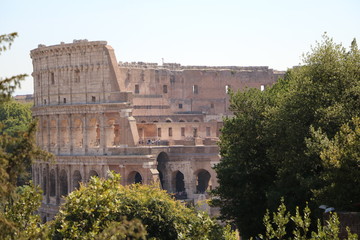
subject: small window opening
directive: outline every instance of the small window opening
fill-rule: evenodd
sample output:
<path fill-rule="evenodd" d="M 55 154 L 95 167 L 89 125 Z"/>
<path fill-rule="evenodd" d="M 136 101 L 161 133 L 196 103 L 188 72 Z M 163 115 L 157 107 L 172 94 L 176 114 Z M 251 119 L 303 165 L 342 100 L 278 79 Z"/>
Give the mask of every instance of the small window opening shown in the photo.
<path fill-rule="evenodd" d="M 167 85 L 163 85 L 163 93 L 168 93 Z"/>
<path fill-rule="evenodd" d="M 94 96 L 92 96 L 92 102 L 96 102 L 96 97 Z"/>
<path fill-rule="evenodd" d="M 172 137 L 172 128 L 170 128 L 169 127 L 168 132 L 169 137 Z"/>
<path fill-rule="evenodd" d="M 193 92 L 194 94 L 198 94 L 198 85 L 193 85 Z"/>
<path fill-rule="evenodd" d="M 63 103 L 66 103 L 66 98 L 63 98 Z"/>
<path fill-rule="evenodd" d="M 135 93 L 138 94 L 139 92 L 139 85 L 135 85 Z"/>
<path fill-rule="evenodd" d="M 206 136 L 209 137 L 210 137 L 211 133 L 211 131 L 210 127 L 206 127 Z"/>
<path fill-rule="evenodd" d="M 51 84 L 54 85 L 55 83 L 54 73 L 52 71 L 51 73 Z"/>
<path fill-rule="evenodd" d="M 161 128 L 159 128 L 157 129 L 158 135 L 158 137 L 161 137 Z"/>
<path fill-rule="evenodd" d="M 193 128 L 193 137 L 197 137 L 198 135 L 197 128 Z"/>
<path fill-rule="evenodd" d="M 179 104 L 179 109 L 182 109 L 183 108 L 183 104 Z"/>
<path fill-rule="evenodd" d="M 185 127 L 182 127 L 181 130 L 181 136 L 185 136 Z"/>

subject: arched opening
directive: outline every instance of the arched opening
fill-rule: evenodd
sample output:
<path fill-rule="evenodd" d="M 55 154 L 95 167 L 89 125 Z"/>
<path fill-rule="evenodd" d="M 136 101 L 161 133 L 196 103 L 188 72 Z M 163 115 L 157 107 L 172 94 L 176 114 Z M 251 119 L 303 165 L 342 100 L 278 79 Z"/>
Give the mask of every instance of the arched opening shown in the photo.
<path fill-rule="evenodd" d="M 179 122 L 187 122 L 183 119 L 180 119 Z"/>
<path fill-rule="evenodd" d="M 143 180 L 141 174 L 139 172 L 135 171 L 131 172 L 128 176 L 128 184 L 142 184 Z"/>
<path fill-rule="evenodd" d="M 182 172 L 178 171 L 177 170 L 175 177 L 175 191 L 178 193 L 185 192 L 184 175 Z"/>
<path fill-rule="evenodd" d="M 73 174 L 73 181 L 72 179 L 73 186 L 73 190 L 79 189 L 80 187 L 80 183 L 82 180 L 82 178 L 80 172 L 81 171 L 75 170 Z"/>
<path fill-rule="evenodd" d="M 73 132 L 74 143 L 75 147 L 80 148 L 82 148 L 83 144 L 83 124 L 81 120 L 79 119 L 75 119 L 74 123 Z"/>
<path fill-rule="evenodd" d="M 64 118 L 61 122 L 60 132 L 61 138 L 61 146 L 63 147 L 68 146 L 69 142 L 69 138 L 68 121 L 65 119 Z"/>
<path fill-rule="evenodd" d="M 51 147 L 55 147 L 57 144 L 57 129 L 56 122 L 55 120 L 51 120 L 50 123 L 50 143 Z"/>
<path fill-rule="evenodd" d="M 169 118 L 167 118 L 166 121 L 167 123 L 171 123 L 173 121 Z"/>
<path fill-rule="evenodd" d="M 97 172 L 95 170 L 91 170 L 89 173 L 89 179 L 94 176 L 97 177 L 99 176 Z"/>
<path fill-rule="evenodd" d="M 93 118 L 89 121 L 88 135 L 88 139 L 89 147 L 98 147 L 100 144 L 100 129 L 99 124 L 97 119 Z"/>
<path fill-rule="evenodd" d="M 119 124 L 115 124 L 114 127 L 114 146 L 116 146 L 120 145 L 120 128 Z"/>
<path fill-rule="evenodd" d="M 106 132 L 107 144 L 108 147 L 116 146 L 120 144 L 120 137 L 119 124 L 115 122 L 117 121 L 114 119 L 109 119 L 107 122 Z"/>
<path fill-rule="evenodd" d="M 169 179 L 167 179 L 168 173 L 167 167 L 169 160 L 167 153 L 163 152 L 162 152 L 158 155 L 157 160 L 157 169 L 159 173 L 159 178 L 161 185 L 162 189 L 169 191 L 170 191 L 169 186 Z"/>
<path fill-rule="evenodd" d="M 56 196 L 56 186 L 55 175 L 55 171 L 53 168 L 50 172 L 50 196 L 52 197 Z"/>
<path fill-rule="evenodd" d="M 197 193 L 204 194 L 209 188 L 211 191 L 211 186 L 209 186 L 211 176 L 209 172 L 206 170 L 202 169 L 198 171 L 196 175 L 197 180 L 196 191 Z"/>
<path fill-rule="evenodd" d="M 43 181 L 42 183 L 43 195 L 46 195 L 47 193 L 47 172 L 45 167 L 43 170 Z"/>
<path fill-rule="evenodd" d="M 40 185 L 40 169 L 39 168 L 35 168 L 35 183 L 37 186 Z"/>
<path fill-rule="evenodd" d="M 135 184 L 139 183 L 142 184 L 142 175 L 141 177 L 140 173 L 137 172 L 135 175 Z"/>
<path fill-rule="evenodd" d="M 60 176 L 60 196 L 66 196 L 68 193 L 68 180 L 66 171 L 63 169 L 62 171 L 61 169 Z"/>

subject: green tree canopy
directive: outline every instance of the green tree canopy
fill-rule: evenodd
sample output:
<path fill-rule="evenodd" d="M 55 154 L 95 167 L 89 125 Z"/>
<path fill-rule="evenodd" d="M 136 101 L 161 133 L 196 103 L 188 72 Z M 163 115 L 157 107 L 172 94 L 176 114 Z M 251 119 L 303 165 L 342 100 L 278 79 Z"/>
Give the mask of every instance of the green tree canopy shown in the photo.
<path fill-rule="evenodd" d="M 174 200 L 164 191 L 155 186 L 138 184 L 123 186 L 120 183 L 120 176 L 116 174 L 111 173 L 107 180 L 92 177 L 87 186 L 83 185 L 77 190 L 69 194 L 66 198 L 66 202 L 61 208 L 53 223 L 53 239 L 92 239 L 97 236 L 107 235 L 110 230 L 114 228 L 113 224 L 118 223 L 117 228 L 124 229 L 123 225 L 124 221 L 142 221 L 137 223 L 137 230 L 133 230 L 129 233 L 132 237 L 136 233 L 142 237 L 146 235 L 147 238 L 161 239 L 225 239 L 222 229 L 206 215 L 195 211 L 187 207 L 178 201 Z"/>
<path fill-rule="evenodd" d="M 11 100 L 0 104 L 0 124 L 2 125 L 0 129 L 0 134 L 6 133 L 12 136 L 18 136 L 27 131 L 28 127 L 32 123 L 31 104 L 25 104 L 17 102 Z"/>
<path fill-rule="evenodd" d="M 348 51 L 340 44 L 335 43 L 325 34 L 322 41 L 317 43 L 310 53 L 304 55 L 304 65 L 288 70 L 284 77 L 271 87 L 262 92 L 255 89 L 248 89 L 244 91 L 231 94 L 230 108 L 234 113 L 234 117 L 224 119 L 224 125 L 220 139 L 220 152 L 222 156 L 222 160 L 215 168 L 217 172 L 220 185 L 214 192 L 220 199 L 214 203 L 220 206 L 224 217 L 235 221 L 244 237 L 253 236 L 264 230 L 261 223 L 266 208 L 275 209 L 281 197 L 285 197 L 287 205 L 293 210 L 297 206 L 304 207 L 305 202 L 309 201 L 309 207 L 314 208 L 319 205 L 320 200 L 318 192 L 326 186 L 335 182 L 327 181 L 322 176 L 330 169 L 325 167 L 326 161 L 320 156 L 320 152 L 310 151 L 310 142 L 314 141 L 312 132 L 320 130 L 329 139 L 334 139 L 343 125 L 360 114 L 359 96 L 360 72 L 360 55 L 355 39 Z M 354 180 L 346 183 L 346 189 L 352 189 L 354 198 L 352 201 L 359 202 Z M 340 209 L 346 210 L 347 202 L 337 201 L 341 204 L 335 205 Z M 359 164 L 353 164 L 352 171 L 359 172 Z M 331 178 L 335 181 L 340 179 Z"/>

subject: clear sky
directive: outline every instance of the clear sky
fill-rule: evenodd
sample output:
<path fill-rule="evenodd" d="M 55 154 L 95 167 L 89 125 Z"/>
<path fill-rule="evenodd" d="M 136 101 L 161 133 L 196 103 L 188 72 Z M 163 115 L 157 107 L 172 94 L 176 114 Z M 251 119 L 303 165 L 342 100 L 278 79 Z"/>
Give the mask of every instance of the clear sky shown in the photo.
<path fill-rule="evenodd" d="M 59 1 L 43 0 L 0 0 L 0 35 L 16 31 L 19 35 L 10 51 L 3 53 L 0 57 L 0 77 L 7 77 L 22 73 L 32 74 L 32 63 L 28 52 L 40 44 L 53 45 L 63 42 L 70 43 L 75 39 L 104 40 L 113 47 L 118 61 L 128 62 L 137 61 L 162 63 L 162 57 L 165 62 L 175 62 L 183 65 L 266 66 L 278 70 L 284 70 L 300 63 L 302 54 L 310 51 L 312 45 L 321 40 L 321 36 L 325 32 L 337 42 L 348 47 L 355 36 L 360 42 L 360 0 L 217 0 L 104 0 L 100 1 L 86 0 L 63 0 Z M 16 94 L 33 93 L 32 78 L 31 76 L 22 84 L 22 88 Z"/>

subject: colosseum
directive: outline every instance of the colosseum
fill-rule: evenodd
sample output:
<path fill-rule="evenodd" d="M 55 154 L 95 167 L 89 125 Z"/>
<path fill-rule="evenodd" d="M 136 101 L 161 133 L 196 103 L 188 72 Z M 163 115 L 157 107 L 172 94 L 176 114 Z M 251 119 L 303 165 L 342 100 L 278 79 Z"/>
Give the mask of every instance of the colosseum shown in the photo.
<path fill-rule="evenodd" d="M 233 67 L 183 66 L 179 64 L 165 63 L 161 65 L 153 63 L 127 63 L 117 62 L 113 49 L 104 41 L 74 40 L 73 43 L 50 46 L 40 45 L 30 52 L 33 64 L 34 92 L 33 116 L 38 119 L 37 143 L 41 148 L 55 154 L 55 162 L 46 162 L 38 161 L 33 164 L 33 181 L 42 187 L 44 195 L 40 213 L 44 221 L 52 218 L 63 201 L 62 197 L 80 186 L 80 182 L 87 182 L 92 175 L 106 178 L 109 170 L 120 173 L 122 177 L 122 184 L 138 183 L 149 184 L 156 182 L 176 198 L 194 202 L 207 197 L 207 191 L 217 186 L 216 174 L 212 167 L 220 161 L 219 150 L 216 143 L 219 137 L 223 117 L 231 115 L 228 109 L 229 98 L 227 93 L 230 88 L 236 90 L 248 87 L 263 89 L 275 82 L 283 73 L 264 67 Z"/>

